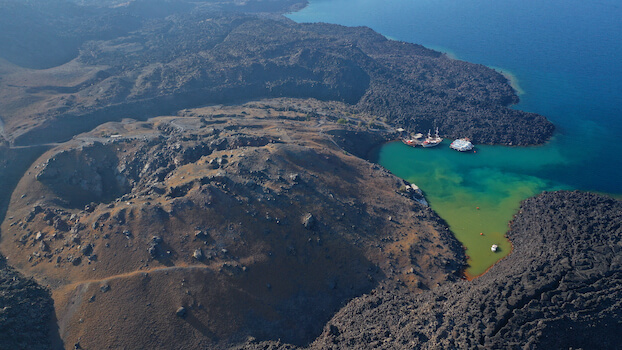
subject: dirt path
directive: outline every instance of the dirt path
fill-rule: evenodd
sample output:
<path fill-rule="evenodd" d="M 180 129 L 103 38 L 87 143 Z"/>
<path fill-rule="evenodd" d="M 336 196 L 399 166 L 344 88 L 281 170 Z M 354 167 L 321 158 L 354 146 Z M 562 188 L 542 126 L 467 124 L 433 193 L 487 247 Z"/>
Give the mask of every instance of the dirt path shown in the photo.
<path fill-rule="evenodd" d="M 80 288 L 81 285 L 87 285 L 93 283 L 99 283 L 106 282 L 117 279 L 125 278 L 147 273 L 181 270 L 192 269 L 213 269 L 220 264 L 212 265 L 206 265 L 202 264 L 200 265 L 183 265 L 169 266 L 157 267 L 149 269 L 144 269 L 132 271 L 125 273 L 105 277 L 98 279 L 93 279 L 83 280 L 71 283 L 58 288 L 55 292 L 61 293 Z"/>
<path fill-rule="evenodd" d="M 41 147 L 54 147 L 69 143 L 70 142 L 75 141 L 79 142 L 84 145 L 96 142 L 104 143 L 108 143 L 117 140 L 135 140 L 139 139 L 148 140 L 156 138 L 162 136 L 162 134 L 158 132 L 153 133 L 136 135 L 129 136 L 115 137 L 97 137 L 89 136 L 77 137 L 72 140 L 66 142 L 58 143 L 49 143 L 35 144 L 20 146 L 14 146 L 12 145 L 8 148 L 13 149 L 21 149 Z"/>
<path fill-rule="evenodd" d="M 151 269 L 137 270 L 121 274 L 109 276 L 99 279 L 92 279 L 79 281 L 65 285 L 53 291 L 53 299 L 55 300 L 59 334 L 63 337 L 66 335 L 68 323 L 84 301 L 84 295 L 92 284 L 99 284 L 109 282 L 113 280 L 127 278 L 147 273 L 155 273 L 179 270 L 200 269 L 214 269 L 214 265 L 177 265 L 179 266 L 157 267 Z"/>

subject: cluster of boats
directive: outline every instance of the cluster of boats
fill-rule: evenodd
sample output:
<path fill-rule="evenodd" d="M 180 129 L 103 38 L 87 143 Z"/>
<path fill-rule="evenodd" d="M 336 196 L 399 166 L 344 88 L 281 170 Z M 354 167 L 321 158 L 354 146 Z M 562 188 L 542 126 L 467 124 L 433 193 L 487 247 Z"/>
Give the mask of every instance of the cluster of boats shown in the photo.
<path fill-rule="evenodd" d="M 419 133 L 414 135 L 409 138 L 402 138 L 402 142 L 407 145 L 414 147 L 419 146 L 426 148 L 433 147 L 438 145 L 444 140 L 439 135 L 438 127 L 436 129 L 435 135 L 431 135 L 431 130 L 428 131 L 427 137 L 423 138 L 423 134 Z M 471 151 L 474 147 L 468 138 L 461 138 L 455 140 L 450 144 L 450 148 L 462 152 Z"/>

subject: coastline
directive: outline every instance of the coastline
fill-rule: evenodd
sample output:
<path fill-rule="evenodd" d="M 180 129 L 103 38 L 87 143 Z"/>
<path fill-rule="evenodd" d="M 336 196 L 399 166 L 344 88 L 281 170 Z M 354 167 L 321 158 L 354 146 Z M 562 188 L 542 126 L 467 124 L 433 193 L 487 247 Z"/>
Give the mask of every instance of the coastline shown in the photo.
<path fill-rule="evenodd" d="M 511 239 L 507 236 L 507 232 L 511 231 L 510 230 L 509 228 L 508 231 L 503 235 L 510 244 L 510 250 L 507 255 L 504 256 L 498 260 L 483 272 L 477 275 L 472 275 L 467 272 L 468 268 L 468 266 L 464 269 L 463 273 L 467 281 L 471 282 L 472 281 L 486 274 L 494 267 L 511 256 L 514 250 L 514 245 Z"/>
<path fill-rule="evenodd" d="M 503 168 L 496 170 L 498 166 L 504 166 L 499 160 L 495 160 L 496 154 L 501 151 L 494 146 L 479 146 L 478 154 L 464 154 L 449 149 L 446 144 L 433 149 L 414 148 L 404 145 L 400 142 L 388 142 L 379 147 L 376 161 L 397 176 L 417 185 L 424 191 L 432 209 L 443 218 L 454 235 L 469 251 L 464 252 L 473 259 L 470 269 L 478 272 L 470 273 L 470 277 L 478 276 L 513 251 L 512 244 L 505 236 L 508 230 L 508 225 L 515 215 L 522 201 L 545 190 L 555 189 L 534 177 L 519 173 L 514 173 L 512 169 Z M 520 152 L 527 162 L 531 153 L 525 153 L 519 148 L 512 148 L 514 153 Z M 489 247 L 493 244 L 499 245 L 503 251 L 492 254 Z M 538 147 L 535 152 L 542 152 Z M 481 231 L 486 235 L 480 236 Z"/>
<path fill-rule="evenodd" d="M 500 72 L 503 76 L 507 78 L 510 84 L 515 91 L 520 96 L 524 95 L 526 93 L 524 89 L 520 86 L 520 82 L 517 76 L 509 70 L 493 66 L 489 67 Z"/>
<path fill-rule="evenodd" d="M 453 60 L 461 60 L 456 53 L 449 49 L 444 47 L 431 45 L 432 46 L 425 46 L 428 48 L 432 50 L 440 52 L 444 54 L 449 58 Z"/>
<path fill-rule="evenodd" d="M 495 67 L 488 67 L 502 74 L 508 81 L 510 85 L 519 97 L 525 93 L 525 92 L 520 86 L 518 78 L 513 73 L 508 70 Z M 482 273 L 475 275 L 471 275 L 466 272 L 466 268 L 464 275 L 469 281 L 484 274 L 500 261 L 508 257 L 513 252 L 513 246 L 511 241 L 506 237 L 505 239 L 509 242 L 510 248 L 509 252 L 490 266 Z M 435 46 L 427 46 L 429 49 L 443 53 L 444 55 L 453 60 L 459 60 L 459 57 L 455 53 L 448 49 Z M 387 142 L 386 143 L 373 147 L 367 157 L 372 161 L 377 162 L 380 150 Z M 394 39 L 388 36 L 383 34 L 389 41 Z M 507 233 L 507 229 L 503 234 L 504 238 Z M 547 142 L 551 142 L 549 140 L 555 136 L 553 134 Z M 456 237 L 455 232 L 453 237 Z"/>
<path fill-rule="evenodd" d="M 311 348 L 320 349 L 330 346 L 346 349 L 366 348 L 370 337 L 390 335 L 396 344 L 409 344 L 411 348 L 429 349 L 450 348 L 464 349 L 485 348 L 497 349 L 530 346 L 536 349 L 583 348 L 616 349 L 620 340 L 619 309 L 622 296 L 619 286 L 622 281 L 618 256 L 621 248 L 616 243 L 621 231 L 602 231 L 610 222 L 606 218 L 620 222 L 622 203 L 589 193 L 559 191 L 543 193 L 524 201 L 509 233 L 516 242 L 516 252 L 492 267 L 488 273 L 473 280 L 446 284 L 417 295 L 400 290 L 380 291 L 372 295 L 366 295 L 350 303 L 329 322 L 329 326 L 337 327 L 340 332 L 339 336 L 331 336 L 328 326 Z M 564 224 L 578 228 L 574 233 L 563 230 Z M 533 225 L 542 225 L 548 229 L 540 233 Z M 405 305 L 416 305 L 404 312 Z M 600 240 L 593 241 L 595 232 Z M 585 246 L 594 247 L 586 251 Z M 570 223 L 564 218 L 572 218 Z"/>
<path fill-rule="evenodd" d="M 21 187 L 12 193 L 15 211 L 3 223 L 5 243 L 18 248 L 4 250 L 26 275 L 49 268 L 52 274 L 73 274 L 71 279 L 93 275 L 77 284 L 69 304 L 55 303 L 59 321 L 52 319 L 53 333 L 61 323 L 66 347 L 81 341 L 84 348 L 114 344 L 147 348 L 157 332 L 159 345 L 198 341 L 204 348 L 232 346 L 238 350 L 279 349 L 353 349 L 408 346 L 412 348 L 501 348 L 510 344 L 545 344 L 567 340 L 566 346 L 595 347 L 581 342 L 583 336 L 596 344 L 606 336 L 619 335 L 621 306 L 620 228 L 622 195 L 608 195 L 618 202 L 587 192 L 544 192 L 522 200 L 503 234 L 509 243 L 508 253 L 475 277 L 462 272 L 466 283 L 457 278 L 465 252 L 445 219 L 400 189 L 407 183 L 379 164 L 379 152 L 393 133 L 381 130 L 400 124 L 377 117 L 372 113 L 352 113 L 358 107 L 335 101 L 258 99 L 241 106 L 205 106 L 142 122 L 104 123 L 90 130 L 92 144 L 74 144 L 72 150 L 39 162 L 20 180 Z M 136 179 L 130 191 L 110 201 L 95 197 L 68 208 L 69 201 L 53 191 L 67 177 L 89 185 L 109 168 L 125 172 L 109 179 Z M 328 83 L 337 71 L 360 73 L 355 65 L 338 63 L 337 69 L 324 71 L 330 78 L 299 86 L 298 93 L 333 99 L 364 80 L 364 73 L 337 89 Z M 199 90 L 183 95 L 165 95 L 137 102 L 136 113 L 157 109 L 179 97 L 181 105 L 213 90 Z M 494 149 L 485 146 L 475 154 L 448 153 L 460 162 L 473 163 Z M 446 182 L 467 183 L 496 174 L 477 173 L 445 178 Z M 489 66 L 505 77 L 516 94 L 524 93 L 513 73 Z M 152 267 L 173 263 L 175 273 L 153 273 Z M 308 27 L 319 33 L 349 29 L 320 25 Z M 138 135 L 157 135 L 152 139 L 120 135 L 126 126 Z M 290 71 L 301 72 L 307 51 L 291 57 L 303 63 Z M 13 155 L 34 154 L 36 148 L 13 151 Z M 84 159 L 73 168 L 62 162 L 67 159 Z M 425 151 L 433 159 L 445 145 Z M 112 273 L 125 263 L 130 275 Z M 532 190 L 527 179 L 518 179 L 524 191 Z M 250 90 L 220 90 L 221 96 Z M 402 46 L 427 55 L 416 44 Z M 496 182 L 482 183 L 481 188 L 496 189 Z M 29 135 L 36 139 L 47 130 L 42 128 Z M 327 44 L 311 54 L 329 52 Z M 68 229 L 65 238 L 52 232 Z M 202 272 L 185 267 L 196 263 Z M 239 333 L 227 333 L 233 327 L 240 327 Z M 235 42 L 236 51 L 244 42 Z M 71 312 L 63 316 L 65 305 Z M 88 189 L 97 192 L 96 183 Z"/>
<path fill-rule="evenodd" d="M 525 92 L 520 85 L 519 80 L 515 74 L 508 70 L 497 67 L 491 66 L 488 67 L 500 73 L 505 77 L 512 88 L 518 96 L 524 95 Z M 508 253 L 491 265 L 483 272 L 476 275 L 471 275 L 466 272 L 467 268 L 464 271 L 464 275 L 467 280 L 471 281 L 487 273 L 492 268 L 500 262 L 508 258 L 512 253 L 514 249 L 512 241 L 507 236 L 508 229 L 502 234 L 510 245 L 510 249 Z M 446 48 L 435 46 L 425 46 L 429 49 L 440 52 L 449 58 L 455 60 L 460 60 L 456 53 Z M 382 147 L 392 141 L 387 141 L 372 148 L 367 157 L 372 162 L 378 162 L 379 153 Z M 552 141 L 551 140 L 556 136 L 553 134 L 547 142 L 536 146 L 540 146 Z M 395 40 L 395 39 L 382 33 L 388 40 Z M 511 224 L 512 220 L 507 223 Z M 451 233 L 455 236 L 455 234 Z"/>

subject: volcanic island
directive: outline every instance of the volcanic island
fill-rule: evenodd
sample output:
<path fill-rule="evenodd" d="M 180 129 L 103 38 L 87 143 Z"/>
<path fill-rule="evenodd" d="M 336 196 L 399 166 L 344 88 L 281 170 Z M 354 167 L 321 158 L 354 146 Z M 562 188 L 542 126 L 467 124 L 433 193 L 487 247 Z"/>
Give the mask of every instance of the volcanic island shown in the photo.
<path fill-rule="evenodd" d="M 477 143 L 522 146 L 546 143 L 555 128 L 544 116 L 508 108 L 519 99 L 504 76 L 491 68 L 454 59 L 419 45 L 390 40 L 368 28 L 296 23 L 281 15 L 305 5 L 295 0 L 203 1 L 34 1 L 2 1 L 0 52 L 0 220 L 0 253 L 0 349 L 256 349 L 569 348 L 616 348 L 620 340 L 622 287 L 622 202 L 606 196 L 575 191 L 546 192 L 524 201 L 506 233 L 515 250 L 473 282 L 464 280 L 465 254 L 444 221 L 427 206 L 423 192 L 373 162 L 370 151 L 398 135 L 397 129 L 424 130 L 438 125 L 446 137 L 467 137 Z"/>

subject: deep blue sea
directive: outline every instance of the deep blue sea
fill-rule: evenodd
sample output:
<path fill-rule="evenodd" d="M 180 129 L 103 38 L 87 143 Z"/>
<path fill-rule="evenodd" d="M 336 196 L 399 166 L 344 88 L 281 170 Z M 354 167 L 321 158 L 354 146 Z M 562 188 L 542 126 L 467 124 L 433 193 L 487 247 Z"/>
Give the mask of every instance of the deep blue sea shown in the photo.
<path fill-rule="evenodd" d="M 511 78 L 522 102 L 512 108 L 543 114 L 557 126 L 557 134 L 546 145 L 534 147 L 476 146 L 477 154 L 461 154 L 449 149 L 448 142 L 432 149 L 411 148 L 399 142 L 387 144 L 380 149 L 378 162 L 396 175 L 417 184 L 424 191 L 431 206 L 448 224 L 451 230 L 466 248 L 470 266 L 466 273 L 467 277 L 477 277 L 499 259 L 511 252 L 511 245 L 504 235 L 522 200 L 547 190 L 574 189 L 606 193 L 622 198 L 622 5 L 619 0 L 503 0 L 310 0 L 310 6 L 288 17 L 299 22 L 325 22 L 353 26 L 367 26 L 392 39 L 416 43 L 447 53 L 455 58 L 482 64 L 503 71 Z M 497 244 L 501 250 L 491 253 L 491 244 Z"/>
<path fill-rule="evenodd" d="M 484 0 L 310 0 L 309 7 L 288 16 L 297 22 L 325 22 L 353 26 L 367 26 L 392 39 L 412 42 L 450 53 L 460 59 L 509 71 L 515 76 L 522 91 L 521 102 L 515 108 L 542 114 L 555 123 L 558 133 L 552 144 L 546 146 L 561 154 L 562 159 L 551 159 L 551 164 L 541 166 L 531 174 L 562 187 L 616 194 L 622 194 L 622 3 L 618 0 L 506 0 L 502 1 Z"/>

